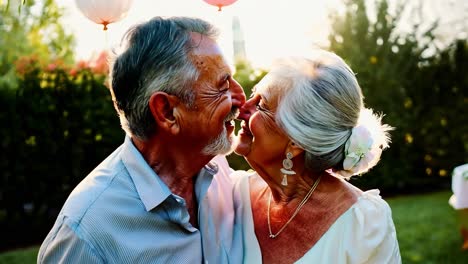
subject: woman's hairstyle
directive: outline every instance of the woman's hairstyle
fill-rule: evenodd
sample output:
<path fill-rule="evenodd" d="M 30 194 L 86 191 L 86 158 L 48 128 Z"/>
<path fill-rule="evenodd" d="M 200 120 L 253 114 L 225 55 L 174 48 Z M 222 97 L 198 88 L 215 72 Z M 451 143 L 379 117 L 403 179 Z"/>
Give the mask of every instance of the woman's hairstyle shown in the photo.
<path fill-rule="evenodd" d="M 389 139 L 388 131 L 392 128 L 381 124 L 381 116 L 374 114 L 372 110 L 364 108 L 362 92 L 353 72 L 341 58 L 330 52 L 318 50 L 309 58 L 295 58 L 279 62 L 270 73 L 275 86 L 284 89 L 276 115 L 276 122 L 284 130 L 291 140 L 305 150 L 305 165 L 307 169 L 317 172 L 331 169 L 334 173 L 347 178 L 357 174 L 362 174 L 378 163 L 382 149 L 388 147 Z"/>
<path fill-rule="evenodd" d="M 116 54 L 111 71 L 111 91 L 115 107 L 119 115 L 122 127 L 128 135 L 132 135 L 144 140 L 156 131 L 156 125 L 150 111 L 148 103 L 152 94 L 159 91 L 178 96 L 189 107 L 193 106 L 195 94 L 191 87 L 194 82 L 198 77 L 199 73 L 190 58 L 190 52 L 199 44 L 192 42 L 191 33 L 195 32 L 212 39 L 217 39 L 218 31 L 210 24 L 200 19 L 181 17 L 164 18 L 156 17 L 147 22 L 134 26 L 127 31 L 122 40 L 123 52 Z"/>

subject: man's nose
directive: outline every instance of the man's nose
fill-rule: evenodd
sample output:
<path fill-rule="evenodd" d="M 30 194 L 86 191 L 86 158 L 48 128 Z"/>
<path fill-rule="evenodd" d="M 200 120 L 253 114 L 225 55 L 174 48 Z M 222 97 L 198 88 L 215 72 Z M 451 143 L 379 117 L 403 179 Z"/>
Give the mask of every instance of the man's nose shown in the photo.
<path fill-rule="evenodd" d="M 232 79 L 232 81 L 230 85 L 231 95 L 232 103 L 233 107 L 237 107 L 240 108 L 244 105 L 246 101 L 246 97 L 244 91 L 242 87 L 236 80 Z"/>

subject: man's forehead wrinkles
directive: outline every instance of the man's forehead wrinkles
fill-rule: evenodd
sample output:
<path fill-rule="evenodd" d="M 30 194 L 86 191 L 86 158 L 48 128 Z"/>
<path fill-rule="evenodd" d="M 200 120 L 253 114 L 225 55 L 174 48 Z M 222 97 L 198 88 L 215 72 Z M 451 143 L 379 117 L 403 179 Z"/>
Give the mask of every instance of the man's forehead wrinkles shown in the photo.
<path fill-rule="evenodd" d="M 224 62 L 223 57 L 220 55 L 194 55 L 193 62 L 194 60 L 194 64 L 202 70 L 211 70 L 215 69 L 219 70 L 223 70 L 229 73 L 231 72 L 229 66 L 225 63 Z"/>

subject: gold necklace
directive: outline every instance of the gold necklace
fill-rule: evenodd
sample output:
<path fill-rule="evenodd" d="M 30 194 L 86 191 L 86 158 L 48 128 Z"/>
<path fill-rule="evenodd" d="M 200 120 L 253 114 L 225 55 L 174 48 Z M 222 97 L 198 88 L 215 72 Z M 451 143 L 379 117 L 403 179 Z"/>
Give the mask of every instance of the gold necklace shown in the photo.
<path fill-rule="evenodd" d="M 293 219 L 298 213 L 308 200 L 318 185 L 320 181 L 322 175 L 320 175 L 311 188 L 299 205 L 297 207 L 293 214 L 289 219 L 280 229 L 276 234 L 273 234 L 271 229 L 270 218 L 270 207 L 272 194 L 270 193 L 268 204 L 267 219 L 268 226 L 269 232 L 269 237 L 272 238 L 276 238 L 285 228 Z"/>

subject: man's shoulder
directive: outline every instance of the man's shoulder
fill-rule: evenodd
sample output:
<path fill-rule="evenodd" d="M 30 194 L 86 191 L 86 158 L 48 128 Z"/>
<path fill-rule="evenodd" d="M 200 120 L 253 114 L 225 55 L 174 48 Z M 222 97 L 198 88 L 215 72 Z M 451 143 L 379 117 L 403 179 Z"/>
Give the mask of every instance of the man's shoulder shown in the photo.
<path fill-rule="evenodd" d="M 134 185 L 124 166 L 118 166 L 119 169 L 107 170 L 99 167 L 91 173 L 76 187 L 67 200 L 61 212 L 59 217 L 66 219 L 65 223 L 81 239 L 93 245 L 98 248 L 100 252 L 106 252 L 98 245 L 104 238 L 110 243 L 116 243 L 124 238 L 125 226 L 134 221 L 138 218 L 145 215 L 146 211 Z"/>
<path fill-rule="evenodd" d="M 77 222 L 81 222 L 84 217 L 86 217 L 87 213 L 95 208 L 101 208 L 101 214 L 105 213 L 108 207 L 115 206 L 115 193 L 126 193 L 120 191 L 123 190 L 131 191 L 134 188 L 129 178 L 124 165 L 121 160 L 108 158 L 99 165 L 78 184 L 68 197 L 62 209 L 61 214 L 73 221 Z"/>

